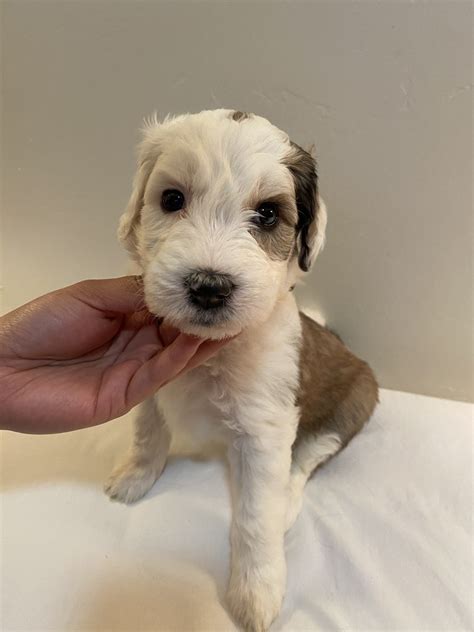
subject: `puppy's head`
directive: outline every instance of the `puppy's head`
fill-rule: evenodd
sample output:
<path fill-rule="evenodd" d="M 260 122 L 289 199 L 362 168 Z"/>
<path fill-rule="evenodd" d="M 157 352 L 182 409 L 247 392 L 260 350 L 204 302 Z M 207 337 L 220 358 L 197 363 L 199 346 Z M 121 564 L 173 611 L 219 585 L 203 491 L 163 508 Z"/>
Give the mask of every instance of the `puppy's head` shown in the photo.
<path fill-rule="evenodd" d="M 302 271 L 309 270 L 323 244 L 326 221 L 326 210 L 318 195 L 316 165 L 312 156 L 290 141 L 286 134 L 261 117 L 228 110 L 217 110 L 165 119 L 161 124 L 155 120 L 147 125 L 139 151 L 139 164 L 130 201 L 119 225 L 119 237 L 141 268 L 144 276 L 145 297 L 149 309 L 185 332 L 208 338 L 219 338 L 236 334 L 246 327 L 264 322 L 268 319 L 278 299 L 289 291 Z"/>

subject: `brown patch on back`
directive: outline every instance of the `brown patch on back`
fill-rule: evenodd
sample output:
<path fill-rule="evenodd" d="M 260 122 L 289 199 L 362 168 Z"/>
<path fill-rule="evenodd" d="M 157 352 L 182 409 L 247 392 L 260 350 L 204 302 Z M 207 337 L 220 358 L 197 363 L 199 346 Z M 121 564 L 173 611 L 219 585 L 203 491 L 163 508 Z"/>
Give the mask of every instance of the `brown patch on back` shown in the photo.
<path fill-rule="evenodd" d="M 300 420 L 297 439 L 309 433 L 332 432 L 339 436 L 343 446 L 359 431 L 370 417 L 378 400 L 378 386 L 372 370 L 367 364 L 352 354 L 336 335 L 318 324 L 301 312 L 302 338 L 300 354 L 300 387 L 297 396 L 297 404 L 300 408 Z"/>
<path fill-rule="evenodd" d="M 251 114 L 246 112 L 238 111 L 234 111 L 231 118 L 236 122 L 240 122 L 247 119 L 251 117 Z"/>

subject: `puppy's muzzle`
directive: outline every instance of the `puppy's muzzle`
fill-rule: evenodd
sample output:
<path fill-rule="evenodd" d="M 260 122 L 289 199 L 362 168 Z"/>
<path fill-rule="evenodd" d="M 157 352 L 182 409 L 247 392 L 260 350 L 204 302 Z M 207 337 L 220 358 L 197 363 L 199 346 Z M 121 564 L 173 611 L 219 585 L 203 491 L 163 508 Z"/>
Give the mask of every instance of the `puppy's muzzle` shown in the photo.
<path fill-rule="evenodd" d="M 203 271 L 196 271 L 190 274 L 185 278 L 184 283 L 187 288 L 190 302 L 202 309 L 214 309 L 222 307 L 228 302 L 235 287 L 229 275 L 216 273 L 216 272 L 205 270 Z"/>

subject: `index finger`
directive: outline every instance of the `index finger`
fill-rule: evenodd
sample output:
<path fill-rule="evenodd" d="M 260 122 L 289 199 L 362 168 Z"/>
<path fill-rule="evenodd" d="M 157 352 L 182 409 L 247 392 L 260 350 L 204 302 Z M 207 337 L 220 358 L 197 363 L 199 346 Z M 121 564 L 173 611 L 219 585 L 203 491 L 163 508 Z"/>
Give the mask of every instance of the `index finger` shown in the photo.
<path fill-rule="evenodd" d="M 125 276 L 111 279 L 93 279 L 80 282 L 67 288 L 74 296 L 88 305 L 98 310 L 127 314 L 142 310 L 146 307 L 143 292 L 143 281 L 141 276 Z"/>

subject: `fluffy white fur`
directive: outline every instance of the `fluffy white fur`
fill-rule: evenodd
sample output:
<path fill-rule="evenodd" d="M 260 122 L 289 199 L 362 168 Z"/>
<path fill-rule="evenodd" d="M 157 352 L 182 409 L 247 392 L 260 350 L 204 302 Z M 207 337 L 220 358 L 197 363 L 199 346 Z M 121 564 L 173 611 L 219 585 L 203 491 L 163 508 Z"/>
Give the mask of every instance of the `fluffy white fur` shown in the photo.
<path fill-rule="evenodd" d="M 105 489 L 112 498 L 129 503 L 145 495 L 163 470 L 172 433 L 182 432 L 202 443 L 218 439 L 226 445 L 231 474 L 234 512 L 231 533 L 232 555 L 228 597 L 229 609 L 246 631 L 266 631 L 279 611 L 284 594 L 286 579 L 284 536 L 287 525 L 295 519 L 303 487 L 313 467 L 337 449 L 337 436 L 322 437 L 320 445 L 309 447 L 292 466 L 292 448 L 300 415 L 294 401 L 299 379 L 298 361 L 301 326 L 294 295 L 289 290 L 301 275 L 294 251 L 285 261 L 270 258 L 251 233 L 253 210 L 248 199 L 283 194 L 295 204 L 295 184 L 284 162 L 292 150 L 287 135 L 256 115 L 239 122 L 232 120 L 232 110 L 219 110 L 167 119 L 161 124 L 154 118 L 145 129 L 133 194 L 120 224 L 119 235 L 143 271 L 146 301 L 149 309 L 188 333 L 217 338 L 241 333 L 213 359 L 163 388 L 155 398 L 142 404 L 137 418 L 134 444 L 124 464 L 112 476 Z M 183 277 L 191 271 L 205 268 L 231 275 L 237 285 L 231 308 L 211 324 L 201 324 L 183 286 Z M 187 198 L 185 213 L 166 214 L 160 207 L 161 193 L 168 188 L 179 188 Z M 312 231 L 310 258 L 312 264 L 325 239 L 326 211 L 321 202 L 316 230 Z"/>

